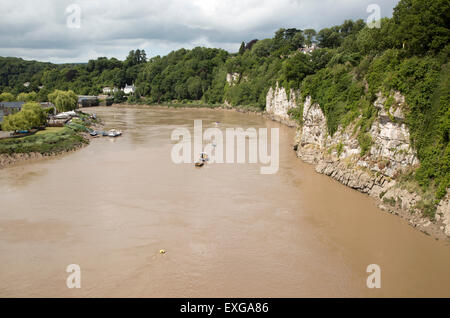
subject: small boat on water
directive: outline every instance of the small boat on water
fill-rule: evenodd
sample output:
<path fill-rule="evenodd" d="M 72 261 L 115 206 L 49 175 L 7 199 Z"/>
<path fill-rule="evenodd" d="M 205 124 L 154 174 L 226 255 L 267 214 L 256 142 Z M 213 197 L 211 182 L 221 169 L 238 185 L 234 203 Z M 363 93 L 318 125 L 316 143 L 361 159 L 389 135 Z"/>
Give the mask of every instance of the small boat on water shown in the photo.
<path fill-rule="evenodd" d="M 199 161 L 195 162 L 195 167 L 201 167 L 206 163 L 203 161 Z"/>
<path fill-rule="evenodd" d="M 122 132 L 114 129 L 112 129 L 108 131 L 107 135 L 110 137 L 117 137 L 122 135 Z"/>
<path fill-rule="evenodd" d="M 198 167 L 202 167 L 209 159 L 207 154 L 203 152 L 203 153 L 200 154 L 200 157 L 198 161 L 196 163 L 195 161 L 195 166 Z"/>

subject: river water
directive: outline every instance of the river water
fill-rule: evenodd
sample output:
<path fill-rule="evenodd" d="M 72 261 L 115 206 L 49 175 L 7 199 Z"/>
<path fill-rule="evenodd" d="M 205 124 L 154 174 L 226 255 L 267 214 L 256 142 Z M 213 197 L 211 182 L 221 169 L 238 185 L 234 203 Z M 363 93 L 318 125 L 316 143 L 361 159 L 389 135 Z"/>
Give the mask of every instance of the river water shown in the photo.
<path fill-rule="evenodd" d="M 372 199 L 314 171 L 313 167 L 296 158 L 291 146 L 295 130 L 255 115 L 248 115 L 229 111 L 191 110 L 140 107 L 101 107 L 88 109 L 102 118 L 107 127 L 123 130 L 123 136 L 115 139 L 103 137 L 92 140 L 90 145 L 76 152 L 54 158 L 20 164 L 0 170 L 0 296 L 53 297 L 105 296 L 142 297 L 320 297 L 450 296 L 450 246 L 448 242 L 437 241 L 410 227 L 400 218 L 379 210 Z M 190 164 L 173 164 L 170 154 L 175 142 L 169 139 L 174 128 L 183 127 L 193 130 L 194 119 L 203 119 L 204 130 L 218 120 L 220 130 L 229 127 L 280 128 L 280 169 L 275 175 L 260 174 L 260 164 L 209 164 L 199 169 Z M 78 264 L 81 269 L 81 289 L 69 289 L 66 285 L 68 264 Z M 368 264 L 378 264 L 381 270 L 381 289 L 369 289 L 366 284 Z"/>

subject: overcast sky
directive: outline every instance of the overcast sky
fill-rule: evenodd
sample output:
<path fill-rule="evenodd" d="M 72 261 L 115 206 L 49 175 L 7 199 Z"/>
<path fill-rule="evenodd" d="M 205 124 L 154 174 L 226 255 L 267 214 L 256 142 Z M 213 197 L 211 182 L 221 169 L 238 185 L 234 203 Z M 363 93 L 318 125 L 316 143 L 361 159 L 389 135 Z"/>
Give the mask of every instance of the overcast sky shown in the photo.
<path fill-rule="evenodd" d="M 281 27 L 310 28 L 319 29 L 342 23 L 346 19 L 366 19 L 371 15 L 367 11 L 368 4 L 376 4 L 380 7 L 381 17 L 392 16 L 392 10 L 399 0 L 153 0 L 71 0 L 0 0 L 0 56 L 13 56 L 57 63 L 70 62 L 84 62 L 100 56 L 115 57 L 123 60 L 131 49 L 145 49 L 147 56 L 163 55 L 180 48 L 192 48 L 197 46 L 218 47 L 233 52 L 237 51 L 241 42 L 272 37 L 274 32 Z M 80 19 L 76 18 L 79 7 Z"/>

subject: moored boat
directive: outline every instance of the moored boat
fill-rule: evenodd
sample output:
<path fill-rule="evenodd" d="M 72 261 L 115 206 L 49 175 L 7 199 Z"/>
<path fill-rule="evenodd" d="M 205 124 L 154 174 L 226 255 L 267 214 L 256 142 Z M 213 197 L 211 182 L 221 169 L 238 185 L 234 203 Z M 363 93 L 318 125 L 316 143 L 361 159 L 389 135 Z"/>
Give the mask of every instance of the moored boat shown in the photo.
<path fill-rule="evenodd" d="M 114 129 L 112 129 L 108 131 L 107 135 L 110 137 L 116 137 L 122 135 L 122 132 Z"/>
<path fill-rule="evenodd" d="M 195 167 L 202 167 L 204 165 L 204 161 L 199 161 L 195 162 Z"/>

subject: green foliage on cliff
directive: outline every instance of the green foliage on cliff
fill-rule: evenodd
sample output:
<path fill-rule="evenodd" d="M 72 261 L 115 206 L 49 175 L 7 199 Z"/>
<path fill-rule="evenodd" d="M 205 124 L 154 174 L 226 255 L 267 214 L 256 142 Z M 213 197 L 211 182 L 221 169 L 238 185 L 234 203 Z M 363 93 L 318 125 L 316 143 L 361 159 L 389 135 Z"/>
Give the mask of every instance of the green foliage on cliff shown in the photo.
<path fill-rule="evenodd" d="M 450 186 L 450 152 L 449 147 L 450 113 L 449 109 L 450 97 L 448 51 L 444 50 L 438 55 L 402 57 L 402 51 L 396 50 L 388 50 L 382 55 L 374 59 L 367 77 L 371 91 L 380 90 L 386 92 L 393 90 L 400 91 L 405 96 L 408 107 L 406 114 L 406 122 L 410 131 L 412 144 L 416 150 L 421 164 L 416 173 L 416 180 L 424 187 L 429 187 L 432 183 L 438 188 L 437 197 L 441 198 L 446 193 L 446 189 Z"/>
<path fill-rule="evenodd" d="M 411 134 L 411 143 L 416 150 L 421 165 L 414 175 L 415 179 L 423 189 L 433 188 L 437 199 L 442 198 L 450 186 L 450 150 L 449 146 L 450 104 L 449 70 L 448 55 L 450 50 L 449 41 L 450 36 L 448 24 L 450 10 L 448 1 L 438 1 L 432 4 L 421 0 L 405 0 L 398 3 L 392 19 L 382 19 L 380 28 L 371 29 L 366 27 L 340 41 L 340 45 L 332 44 L 326 45 L 335 49 L 329 52 L 332 56 L 324 68 L 306 77 L 300 86 L 303 96 L 312 95 L 313 101 L 319 103 L 327 120 L 328 131 L 332 136 L 339 126 L 345 126 L 358 117 L 358 139 L 363 155 L 370 149 L 371 140 L 367 133 L 377 111 L 372 104 L 380 90 L 386 96 L 398 90 L 405 96 L 407 107 L 405 120 Z M 386 108 L 390 107 L 388 98 Z"/>
<path fill-rule="evenodd" d="M 359 81 L 355 80 L 350 72 L 352 67 L 342 64 L 338 64 L 318 71 L 315 75 L 307 77 L 302 84 L 301 90 L 303 96 L 311 96 L 314 102 L 318 102 L 322 109 L 327 120 L 328 134 L 333 135 L 340 124 L 345 126 L 355 119 L 360 114 L 360 102 L 361 98 L 364 94 L 364 85 Z"/>

